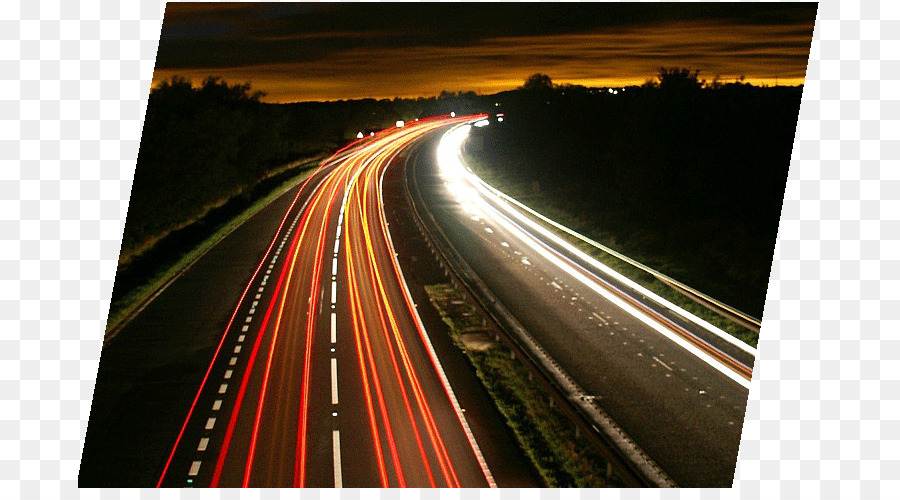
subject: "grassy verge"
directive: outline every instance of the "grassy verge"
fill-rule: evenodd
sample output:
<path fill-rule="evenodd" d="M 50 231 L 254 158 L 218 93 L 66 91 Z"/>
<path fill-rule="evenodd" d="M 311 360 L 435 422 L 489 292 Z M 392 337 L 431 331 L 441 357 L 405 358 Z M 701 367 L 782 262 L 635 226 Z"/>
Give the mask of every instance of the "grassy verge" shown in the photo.
<path fill-rule="evenodd" d="M 650 290 L 750 345 L 756 347 L 759 334 L 716 313 L 692 300 L 646 272 L 627 263 L 568 234 L 547 225 L 548 229 L 574 246 L 604 264 Z M 545 216 L 602 244 L 626 254 L 640 262 L 647 262 L 645 256 L 635 254 L 634 249 L 620 248 L 614 236 L 592 229 L 590 223 L 569 212 L 559 208 L 552 198 L 543 193 L 535 193 L 520 183 L 508 180 L 495 172 L 473 155 L 466 155 L 466 161 L 473 171 L 486 182 L 497 189 Z"/>
<path fill-rule="evenodd" d="M 567 417 L 549 404 L 549 395 L 534 382 L 521 362 L 512 358 L 510 350 L 499 342 L 495 342 L 492 334 L 483 325 L 483 316 L 465 302 L 463 295 L 448 284 L 438 284 L 425 287 L 431 301 L 449 328 L 455 344 L 466 353 L 476 372 L 528 456 L 533 463 L 548 487 L 619 487 L 622 483 L 614 476 L 606 477 L 606 462 L 599 453 L 583 440 L 577 438 L 574 427 Z"/>
<path fill-rule="evenodd" d="M 126 294 L 112 301 L 110 308 L 104 340 L 104 345 L 114 337 L 120 325 L 149 298 L 159 289 L 180 272 L 191 264 L 231 232 L 270 203 L 306 179 L 312 174 L 323 158 L 317 158 L 299 162 L 288 165 L 269 176 L 267 178 L 290 169 L 299 167 L 306 168 L 303 172 L 284 182 L 250 204 L 247 208 L 231 219 L 221 224 L 206 238 L 200 243 L 181 255 L 179 259 L 172 264 L 154 272 L 140 284 L 131 288 Z"/>

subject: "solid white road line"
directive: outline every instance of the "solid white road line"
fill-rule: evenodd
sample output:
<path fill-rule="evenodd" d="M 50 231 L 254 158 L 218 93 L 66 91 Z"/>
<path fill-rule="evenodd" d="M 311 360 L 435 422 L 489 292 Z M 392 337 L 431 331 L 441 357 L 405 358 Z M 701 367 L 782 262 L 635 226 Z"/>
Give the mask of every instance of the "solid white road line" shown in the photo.
<path fill-rule="evenodd" d="M 331 394 L 332 404 L 338 404 L 338 398 L 337 375 L 337 362 L 336 358 L 331 358 Z"/>
<path fill-rule="evenodd" d="M 425 344 L 426 349 L 436 371 L 466 436 L 472 450 L 490 488 L 496 488 L 497 485 L 467 421 L 434 349 L 418 311 L 418 308 L 413 308 L 413 318 Z M 385 231 L 387 238 L 389 252 L 392 256 L 395 268 L 399 274 L 402 290 L 409 304 L 414 304 L 413 300 L 398 260 L 390 231 Z M 383 193 L 383 181 L 385 170 L 383 170 L 379 182 L 379 193 Z M 384 203 L 379 203 L 380 209 L 384 213 Z"/>
<path fill-rule="evenodd" d="M 334 488 L 342 488 L 342 472 L 341 467 L 340 444 L 340 436 L 338 430 L 333 430 L 333 449 L 334 471 Z"/>

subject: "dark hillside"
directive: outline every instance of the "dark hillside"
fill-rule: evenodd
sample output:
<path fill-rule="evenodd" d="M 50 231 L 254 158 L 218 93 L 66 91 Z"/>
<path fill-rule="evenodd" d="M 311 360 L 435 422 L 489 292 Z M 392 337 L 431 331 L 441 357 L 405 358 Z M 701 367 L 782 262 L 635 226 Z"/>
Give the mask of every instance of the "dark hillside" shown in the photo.
<path fill-rule="evenodd" d="M 526 89 L 496 97 L 506 120 L 474 131 L 470 157 L 483 174 L 520 199 L 557 211 L 583 232 L 750 314 L 761 317 L 803 87 L 762 88 L 739 83 L 701 87 L 693 73 L 680 81 L 620 89 L 614 94 L 605 89 L 557 86 Z"/>
<path fill-rule="evenodd" d="M 411 99 L 368 99 L 345 101 L 272 104 L 259 102 L 262 92 L 252 92 L 249 84 L 230 85 L 218 78 L 208 77 L 197 87 L 185 78 L 174 77 L 151 91 L 142 136 L 113 295 L 114 303 L 174 264 L 235 217 L 283 183 L 316 164 L 315 159 L 323 157 L 356 138 L 359 132 L 372 131 L 394 126 L 397 121 L 450 113 L 470 113 L 483 108 L 483 98 L 469 92 L 444 92 L 438 97 Z"/>

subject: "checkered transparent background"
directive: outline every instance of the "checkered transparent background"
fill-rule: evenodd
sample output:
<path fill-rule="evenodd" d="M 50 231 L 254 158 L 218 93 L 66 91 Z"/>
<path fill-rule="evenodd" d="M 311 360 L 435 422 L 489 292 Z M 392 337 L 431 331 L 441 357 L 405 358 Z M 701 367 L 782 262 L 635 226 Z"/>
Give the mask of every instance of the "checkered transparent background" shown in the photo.
<path fill-rule="evenodd" d="M 624 491 L 605 493 L 610 498 L 846 498 L 900 497 L 900 219 L 900 1 L 821 1 L 764 319 L 734 490 Z M 222 498 L 258 499 L 296 497 L 302 493 L 281 491 L 108 491 L 76 489 L 77 475 L 100 353 L 100 349 L 164 8 L 159 0 L 128 1 L 7 0 L 0 9 L 0 343 L 0 498 Z M 342 500 L 385 498 L 568 500 L 597 494 L 578 490 L 432 491 L 324 491 L 303 492 L 302 497 Z"/>

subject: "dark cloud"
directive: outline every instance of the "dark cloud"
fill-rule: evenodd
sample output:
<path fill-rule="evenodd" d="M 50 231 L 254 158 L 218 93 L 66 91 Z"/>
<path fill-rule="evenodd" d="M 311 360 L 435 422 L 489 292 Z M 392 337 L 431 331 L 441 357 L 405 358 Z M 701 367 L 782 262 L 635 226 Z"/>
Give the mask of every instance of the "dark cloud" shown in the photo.
<path fill-rule="evenodd" d="M 233 78 L 248 77 L 277 101 L 294 96 L 323 97 L 322 92 L 311 93 L 298 86 L 304 81 L 316 88 L 331 88 L 331 97 L 358 97 L 359 87 L 383 88 L 377 77 L 396 85 L 393 95 L 422 95 L 430 87 L 470 81 L 464 88 L 491 89 L 518 73 L 522 79 L 530 70 L 588 76 L 594 70 L 620 68 L 618 80 L 647 78 L 658 64 L 690 64 L 725 57 L 717 66 L 733 68 L 742 58 L 748 62 L 784 60 L 773 68 L 749 67 L 740 73 L 803 74 L 817 8 L 815 3 L 697 3 L 399 3 L 207 4 L 168 3 L 166 10 L 157 61 L 156 80 L 175 73 L 197 75 L 205 71 Z M 293 93 L 284 86 L 295 80 Z M 261 81 L 280 88 L 262 88 Z M 614 64 L 604 58 L 616 57 Z M 651 65 L 645 60 L 660 59 Z"/>

